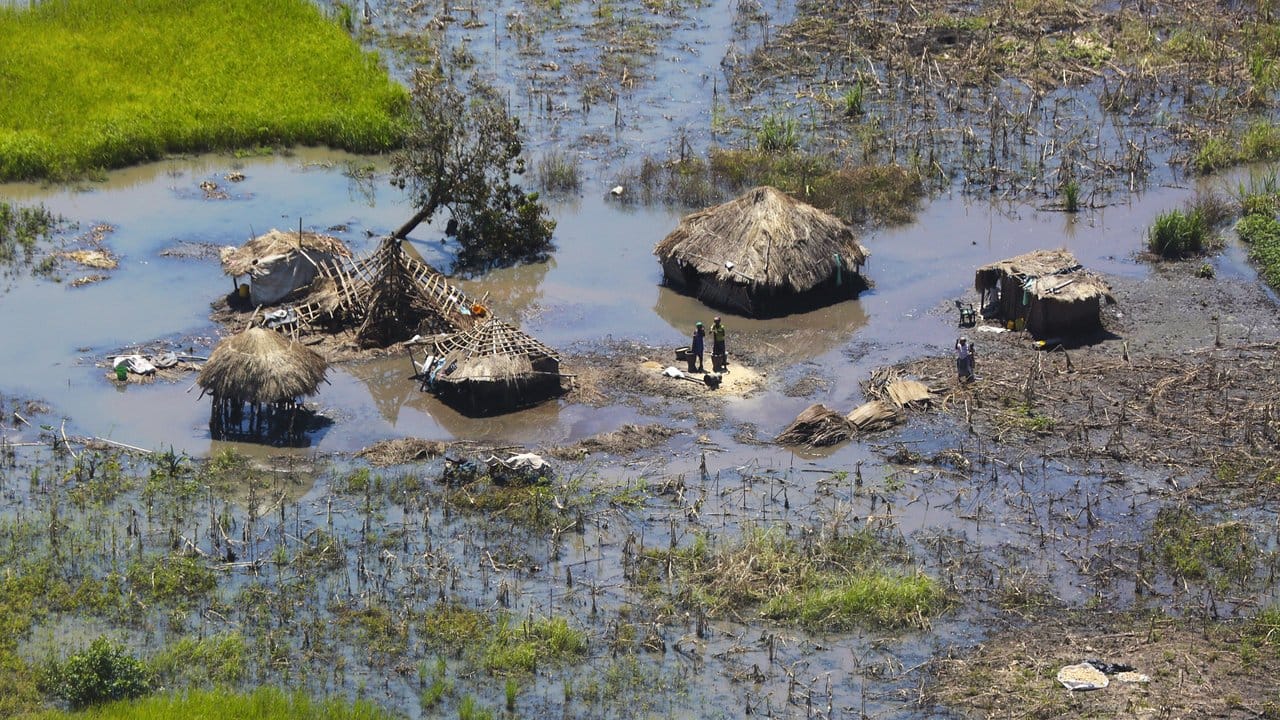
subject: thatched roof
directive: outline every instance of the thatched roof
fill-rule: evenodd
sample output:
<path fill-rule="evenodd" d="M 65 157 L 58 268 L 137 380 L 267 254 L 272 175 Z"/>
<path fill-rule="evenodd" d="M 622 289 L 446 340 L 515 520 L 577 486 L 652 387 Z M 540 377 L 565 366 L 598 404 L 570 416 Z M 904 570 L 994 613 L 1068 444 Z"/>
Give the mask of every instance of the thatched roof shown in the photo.
<path fill-rule="evenodd" d="M 1001 276 L 1017 277 L 1034 297 L 1065 302 L 1083 301 L 1101 297 L 1113 303 L 1109 285 L 1098 275 L 1084 269 L 1071 252 L 1064 249 L 1052 250 L 1040 250 L 986 265 L 978 269 L 975 275 L 975 289 L 980 292 L 994 288 Z"/>
<path fill-rule="evenodd" d="M 224 248 L 220 255 L 221 262 L 225 273 L 232 276 L 239 276 L 251 273 L 258 261 L 275 256 L 295 253 L 300 250 L 310 255 L 326 255 L 347 258 L 351 258 L 351 253 L 339 238 L 307 231 L 300 232 L 296 231 L 283 232 L 276 229 L 272 230 L 249 241 L 239 248 Z"/>
<path fill-rule="evenodd" d="M 517 328 L 491 317 L 478 323 L 470 329 L 450 336 L 436 344 L 436 353 L 444 358 L 446 368 L 454 368 L 438 377 L 441 382 L 477 381 L 482 382 L 507 382 L 542 373 L 538 367 L 550 363 L 559 364 L 559 356 L 555 351 Z"/>
<path fill-rule="evenodd" d="M 835 256 L 839 256 L 847 270 L 861 266 L 870 254 L 855 238 L 853 229 L 838 218 L 809 205 L 802 203 L 771 187 L 757 187 L 734 200 L 685 216 L 674 231 L 656 245 L 655 254 L 664 259 L 675 259 L 694 268 L 702 276 L 714 276 L 717 281 L 746 284 L 755 283 L 799 293 L 812 289 L 833 276 Z"/>
<path fill-rule="evenodd" d="M 851 438 L 853 434 L 853 424 L 839 413 L 821 404 L 814 404 L 807 408 L 777 436 L 776 442 L 787 445 L 805 445 L 813 447 L 821 447 L 837 444 Z"/>
<path fill-rule="evenodd" d="M 325 378 L 328 365 L 324 358 L 308 348 L 273 331 L 261 328 L 250 328 L 239 334 L 223 340 L 214 350 L 198 376 L 197 382 L 205 392 L 214 396 L 258 403 L 277 402 L 315 394 Z"/>

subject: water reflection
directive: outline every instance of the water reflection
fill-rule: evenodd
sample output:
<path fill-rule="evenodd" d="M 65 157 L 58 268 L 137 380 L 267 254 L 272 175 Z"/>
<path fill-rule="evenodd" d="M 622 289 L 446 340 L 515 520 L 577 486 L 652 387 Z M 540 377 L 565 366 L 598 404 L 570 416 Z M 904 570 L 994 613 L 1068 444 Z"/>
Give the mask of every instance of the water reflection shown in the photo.
<path fill-rule="evenodd" d="M 867 325 L 868 317 L 859 300 L 849 300 L 807 312 L 778 318 L 756 319 L 729 315 L 706 306 L 691 297 L 660 286 L 656 288 L 657 294 L 654 310 L 669 326 L 682 342 L 699 320 L 709 329 L 713 317 L 722 316 L 727 329 L 727 347 L 731 356 L 734 352 L 735 336 L 747 335 L 755 342 L 763 343 L 778 356 L 789 361 L 817 357 L 842 346 L 853 338 L 857 331 Z"/>

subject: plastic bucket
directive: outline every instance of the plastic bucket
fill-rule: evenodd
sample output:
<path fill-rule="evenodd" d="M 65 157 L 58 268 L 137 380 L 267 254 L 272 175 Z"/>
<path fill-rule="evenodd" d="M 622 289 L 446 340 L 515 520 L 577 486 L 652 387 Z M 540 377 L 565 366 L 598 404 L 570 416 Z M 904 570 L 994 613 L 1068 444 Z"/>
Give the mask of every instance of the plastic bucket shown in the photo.
<path fill-rule="evenodd" d="M 118 381 L 123 381 L 127 380 L 128 374 L 128 367 L 123 363 L 115 367 L 115 376 Z"/>

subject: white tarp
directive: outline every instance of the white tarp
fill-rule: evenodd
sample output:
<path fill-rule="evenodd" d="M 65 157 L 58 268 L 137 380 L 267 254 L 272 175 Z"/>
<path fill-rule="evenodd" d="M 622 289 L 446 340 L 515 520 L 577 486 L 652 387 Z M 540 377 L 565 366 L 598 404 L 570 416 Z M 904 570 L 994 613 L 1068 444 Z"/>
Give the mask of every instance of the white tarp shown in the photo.
<path fill-rule="evenodd" d="M 271 305 L 280 301 L 296 290 L 310 284 L 318 273 L 314 264 L 300 253 L 289 253 L 268 256 L 261 258 L 255 262 L 250 274 L 250 300 L 253 305 Z M 328 257 L 326 254 L 309 253 L 317 263 Z"/>

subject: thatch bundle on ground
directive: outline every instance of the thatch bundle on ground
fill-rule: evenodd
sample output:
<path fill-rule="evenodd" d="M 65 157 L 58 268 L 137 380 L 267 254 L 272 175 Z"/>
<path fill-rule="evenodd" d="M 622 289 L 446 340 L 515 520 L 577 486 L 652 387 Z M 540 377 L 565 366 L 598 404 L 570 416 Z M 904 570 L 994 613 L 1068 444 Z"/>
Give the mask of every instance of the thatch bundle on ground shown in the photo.
<path fill-rule="evenodd" d="M 822 447 L 836 444 L 852 438 L 853 426 L 844 416 L 822 404 L 814 404 L 807 408 L 777 436 L 776 442 L 788 445 L 805 445 L 813 447 Z"/>
<path fill-rule="evenodd" d="M 465 414 L 476 416 L 484 416 L 539 402 L 562 392 L 559 356 L 555 351 L 513 326 L 491 317 L 480 321 L 470 329 L 444 338 L 435 344 L 433 367 L 439 369 L 426 372 L 425 382 L 441 399 Z"/>
<path fill-rule="evenodd" d="M 212 399 L 210 426 L 215 437 L 259 436 L 265 431 L 269 435 L 293 434 L 300 398 L 316 394 L 329 366 L 324 358 L 311 350 L 275 332 L 261 328 L 250 328 L 219 343 L 199 374 L 197 383 Z M 244 412 L 246 403 L 249 407 L 248 417 Z"/>
<path fill-rule="evenodd" d="M 444 442 L 415 438 L 399 438 L 382 441 L 356 452 L 355 456 L 364 459 L 374 466 L 382 467 L 426 461 L 443 455 L 448 447 Z"/>
<path fill-rule="evenodd" d="M 750 316 L 777 316 L 853 297 L 868 285 L 860 272 L 870 253 L 856 239 L 852 228 L 841 220 L 770 187 L 756 187 L 735 200 L 685 216 L 677 228 L 657 245 L 654 252 L 661 260 L 667 284 L 708 304 Z"/>
<path fill-rule="evenodd" d="M 924 404 L 931 401 L 932 395 L 928 386 L 918 380 L 908 379 L 899 379 L 888 383 L 884 386 L 886 395 L 891 403 L 898 408 L 903 408 L 913 404 Z"/>
<path fill-rule="evenodd" d="M 1026 330 L 1038 337 L 1087 333 L 1099 329 L 1101 324 L 1100 314 L 1101 302 L 1114 303 L 1110 288 L 1101 277 L 1084 269 L 1069 251 L 1061 249 L 1036 251 L 981 267 L 975 273 L 975 288 L 982 296 L 982 307 L 994 306 L 994 316 L 1005 322 L 1025 322 Z"/>
<path fill-rule="evenodd" d="M 902 412 L 892 404 L 877 400 L 871 400 L 858 407 L 846 417 L 848 421 L 857 431 L 868 432 L 886 429 L 903 421 L 904 417 Z"/>
<path fill-rule="evenodd" d="M 352 257 L 349 251 L 339 238 L 306 231 L 284 232 L 274 229 L 255 238 L 239 248 L 225 248 L 220 255 L 224 272 L 233 277 L 249 276 L 249 301 L 253 306 L 274 304 L 284 299 L 295 291 L 308 285 L 314 280 L 320 266 L 338 259 Z"/>

